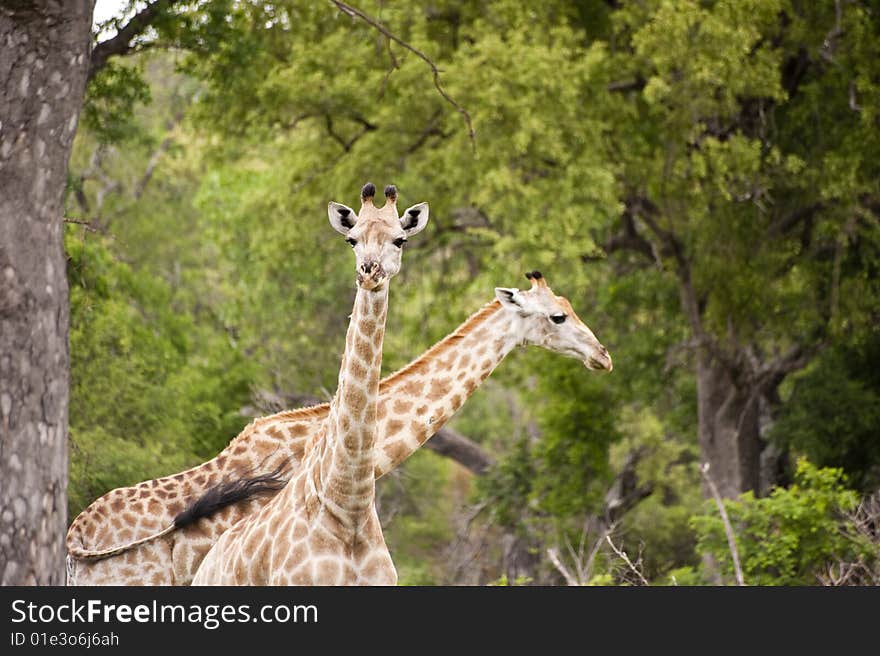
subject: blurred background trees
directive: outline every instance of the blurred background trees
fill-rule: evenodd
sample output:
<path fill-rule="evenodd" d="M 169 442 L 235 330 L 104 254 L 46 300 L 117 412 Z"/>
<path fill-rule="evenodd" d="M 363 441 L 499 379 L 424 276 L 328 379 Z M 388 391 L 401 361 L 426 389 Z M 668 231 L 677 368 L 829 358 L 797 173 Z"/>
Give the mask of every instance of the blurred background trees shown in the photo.
<path fill-rule="evenodd" d="M 363 182 L 396 183 L 406 203 L 430 201 L 433 225 L 409 253 L 393 292 L 384 360 L 389 373 L 419 354 L 492 297 L 494 286 L 523 286 L 523 272 L 539 268 L 609 348 L 616 367 L 607 377 L 535 348 L 513 354 L 463 408 L 451 426 L 492 455 L 496 463 L 480 476 L 424 449 L 378 487 L 387 540 L 404 583 L 698 583 L 734 580 L 717 508 L 705 501 L 698 465 L 704 462 L 729 506 L 748 584 L 865 582 L 877 574 L 877 518 L 867 501 L 880 484 L 880 276 L 880 118 L 880 7 L 864 2 L 805 3 L 780 0 L 618 3 L 595 0 L 547 2 L 362 2 L 356 6 L 437 64 L 443 89 L 466 111 L 476 131 L 472 142 L 462 113 L 438 93 L 425 60 L 329 3 L 213 0 L 161 3 L 150 27 L 92 77 L 67 180 L 66 240 L 71 298 L 70 517 L 107 489 L 182 469 L 217 454 L 253 414 L 332 395 L 352 293 L 350 254 L 325 223 L 327 201 L 353 203 Z"/>

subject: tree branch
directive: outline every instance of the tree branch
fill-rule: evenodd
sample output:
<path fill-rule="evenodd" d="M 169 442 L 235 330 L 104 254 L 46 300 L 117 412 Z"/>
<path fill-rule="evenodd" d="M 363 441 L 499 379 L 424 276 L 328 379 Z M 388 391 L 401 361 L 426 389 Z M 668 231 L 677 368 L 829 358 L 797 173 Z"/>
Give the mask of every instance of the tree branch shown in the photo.
<path fill-rule="evenodd" d="M 673 232 L 663 229 L 656 220 L 655 216 L 658 211 L 655 205 L 647 198 L 637 197 L 640 208 L 645 210 L 638 215 L 673 257 L 676 263 L 678 276 L 680 283 L 679 289 L 682 308 L 691 326 L 694 336 L 700 340 L 709 340 L 708 336 L 705 335 L 702 324 L 702 310 L 700 301 L 692 282 L 689 264 L 680 241 Z"/>
<path fill-rule="evenodd" d="M 625 551 L 623 551 L 616 546 L 611 539 L 610 535 L 606 535 L 605 538 L 607 542 L 616 555 L 618 555 L 628 566 L 633 573 L 635 573 L 642 585 L 649 586 L 649 584 L 642 573 L 630 560 Z"/>
<path fill-rule="evenodd" d="M 414 153 L 426 143 L 431 136 L 445 136 L 438 126 L 437 124 L 441 116 L 441 111 L 437 110 L 431 118 L 426 127 L 415 142 L 408 147 L 405 152 L 405 155 L 409 155 Z"/>
<path fill-rule="evenodd" d="M 799 344 L 792 347 L 785 354 L 775 358 L 768 363 L 760 367 L 756 373 L 756 387 L 765 395 L 773 393 L 787 375 L 804 367 L 826 346 L 823 329 L 809 339 L 817 340 L 813 344 L 806 346 Z"/>
<path fill-rule="evenodd" d="M 558 549 L 554 547 L 552 547 L 545 550 L 551 562 L 557 570 L 563 577 L 565 580 L 567 585 L 572 586 L 577 586 L 581 585 L 578 581 L 565 566 L 560 559 Z"/>
<path fill-rule="evenodd" d="M 390 60 L 391 66 L 384 76 L 378 97 L 383 99 L 389 81 L 392 74 L 397 70 L 399 70 L 400 66 L 396 56 L 393 51 L 390 38 L 386 38 L 386 46 Z"/>
<path fill-rule="evenodd" d="M 643 449 L 635 449 L 627 454 L 623 466 L 605 495 L 603 506 L 603 513 L 606 523 L 612 525 L 641 501 L 653 493 L 654 487 L 652 483 L 639 484 L 636 467 L 644 455 Z"/>
<path fill-rule="evenodd" d="M 641 91 L 646 85 L 646 80 L 641 77 L 637 77 L 636 79 L 627 81 L 618 81 L 609 83 L 606 88 L 610 92 L 616 92 L 625 93 L 631 91 Z"/>
<path fill-rule="evenodd" d="M 783 235 L 803 221 L 811 219 L 817 213 L 824 208 L 823 202 L 817 202 L 808 206 L 802 207 L 797 209 L 786 216 L 775 221 L 768 226 L 768 232 L 770 236 L 776 236 Z"/>
<path fill-rule="evenodd" d="M 134 49 L 134 40 L 149 28 L 161 14 L 181 0 L 156 0 L 135 15 L 121 28 L 117 32 L 115 36 L 96 45 L 92 52 L 87 79 L 87 83 L 101 70 L 105 67 L 109 58 L 113 56 L 125 55 Z"/>
<path fill-rule="evenodd" d="M 659 257 L 654 246 L 638 232 L 635 223 L 636 214 L 644 208 L 640 198 L 636 197 L 630 197 L 625 200 L 625 206 L 621 218 L 622 231 L 608 238 L 602 246 L 603 250 L 608 254 L 622 250 L 630 250 L 641 254 L 653 262 L 659 263 Z"/>
<path fill-rule="evenodd" d="M 719 510 L 724 528 L 729 548 L 731 553 L 736 579 L 739 586 L 746 586 L 740 564 L 739 556 L 734 534 L 729 518 L 718 490 L 714 482 L 709 475 L 709 463 L 705 462 L 700 468 L 701 473 Z"/>
<path fill-rule="evenodd" d="M 440 84 L 440 71 L 434 62 L 425 54 L 391 32 L 380 23 L 360 10 L 339 0 L 330 0 L 340 11 L 353 18 L 359 18 L 381 33 L 388 39 L 397 43 L 427 63 L 432 72 L 435 87 L 442 97 L 461 114 L 466 124 L 473 151 L 476 152 L 475 133 L 470 114 L 447 93 Z"/>
<path fill-rule="evenodd" d="M 325 115 L 326 128 L 329 136 L 339 143 L 345 152 L 349 152 L 356 142 L 368 132 L 376 130 L 377 126 L 368 122 L 367 120 L 361 117 L 351 117 L 354 121 L 359 123 L 364 127 L 347 141 L 334 130 L 332 117 L 329 113 Z"/>
<path fill-rule="evenodd" d="M 95 233 L 103 233 L 103 230 L 94 226 L 91 222 L 75 219 L 67 217 L 63 217 L 63 222 L 69 224 L 73 224 L 83 226 L 85 230 Z"/>
<path fill-rule="evenodd" d="M 494 459 L 475 442 L 454 430 L 448 427 L 443 427 L 425 443 L 425 447 L 441 455 L 452 459 L 477 475 L 482 475 L 495 463 Z"/>

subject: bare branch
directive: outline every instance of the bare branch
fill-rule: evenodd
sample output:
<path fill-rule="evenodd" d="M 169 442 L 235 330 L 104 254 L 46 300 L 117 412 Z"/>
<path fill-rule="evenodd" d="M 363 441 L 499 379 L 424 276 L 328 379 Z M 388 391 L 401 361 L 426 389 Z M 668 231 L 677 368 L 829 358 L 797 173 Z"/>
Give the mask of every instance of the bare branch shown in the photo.
<path fill-rule="evenodd" d="M 607 542 L 615 553 L 626 563 L 632 572 L 636 574 L 642 585 L 647 586 L 650 585 L 642 573 L 631 561 L 625 552 L 617 548 L 611 539 L 610 535 L 606 535 L 605 538 Z"/>
<path fill-rule="evenodd" d="M 625 93 L 631 91 L 641 91 L 645 87 L 647 82 L 644 78 L 638 77 L 636 79 L 627 81 L 617 81 L 609 83 L 606 88 L 610 92 L 618 92 Z"/>
<path fill-rule="evenodd" d="M 473 151 L 476 152 L 475 133 L 470 114 L 445 91 L 440 83 L 440 71 L 434 62 L 425 54 L 394 34 L 380 23 L 360 10 L 339 0 L 330 0 L 340 11 L 353 18 L 359 18 L 381 33 L 388 39 L 397 43 L 427 63 L 431 69 L 435 87 L 442 97 L 461 114 L 466 124 Z"/>
<path fill-rule="evenodd" d="M 430 119 L 427 125 L 415 142 L 406 148 L 405 155 L 410 155 L 414 153 L 426 143 L 430 137 L 434 136 L 443 137 L 447 136 L 443 132 L 438 125 L 439 120 L 442 114 L 441 110 L 437 110 Z"/>
<path fill-rule="evenodd" d="M 365 119 L 361 117 L 350 117 L 356 122 L 360 123 L 363 127 L 359 132 L 349 139 L 347 141 L 335 131 L 331 115 L 329 113 L 325 115 L 326 128 L 329 136 L 339 143 L 345 152 L 349 152 L 356 142 L 368 132 L 376 130 L 377 126 L 369 122 Z"/>
<path fill-rule="evenodd" d="M 384 76 L 378 97 L 383 99 L 389 81 L 392 74 L 400 68 L 398 60 L 391 46 L 391 39 L 386 37 L 386 44 L 387 50 L 391 64 L 389 69 Z"/>
<path fill-rule="evenodd" d="M 835 23 L 832 29 L 827 34 L 819 51 L 821 57 L 826 61 L 830 63 L 834 63 L 834 56 L 838 40 L 844 33 L 842 26 L 842 13 L 841 0 L 835 0 Z"/>
<path fill-rule="evenodd" d="M 880 489 L 872 494 L 862 499 L 858 507 L 844 516 L 845 523 L 840 530 L 844 537 L 863 546 L 873 545 L 872 556 L 868 555 L 865 550 L 855 555 L 855 561 L 852 555 L 845 558 L 836 557 L 835 561 L 828 564 L 825 573 L 819 572 L 815 575 L 822 585 L 831 586 L 853 585 L 858 586 L 877 586 L 880 582 L 880 519 Z"/>
<path fill-rule="evenodd" d="M 104 231 L 94 226 L 91 222 L 74 219 L 68 217 L 64 217 L 62 222 L 69 224 L 73 224 L 83 226 L 87 231 L 95 233 L 102 233 Z"/>
<path fill-rule="evenodd" d="M 709 473 L 710 464 L 706 461 L 700 469 L 702 475 L 719 510 L 724 527 L 733 563 L 736 578 L 739 586 L 746 586 L 740 564 L 739 556 L 734 534 L 729 518 L 718 490 Z"/>
<path fill-rule="evenodd" d="M 442 428 L 425 443 L 425 447 L 441 455 L 452 459 L 477 475 L 482 475 L 495 463 L 494 459 L 475 442 L 447 426 Z"/>
<path fill-rule="evenodd" d="M 784 354 L 776 358 L 767 365 L 760 373 L 764 379 L 773 379 L 780 378 L 792 372 L 796 371 L 805 367 L 821 348 L 824 344 L 820 343 L 810 347 L 799 344 L 794 346 Z"/>
<path fill-rule="evenodd" d="M 547 555 L 551 562 L 563 577 L 569 586 L 577 586 L 581 584 L 578 581 L 565 566 L 560 559 L 558 549 L 552 547 L 547 549 Z"/>

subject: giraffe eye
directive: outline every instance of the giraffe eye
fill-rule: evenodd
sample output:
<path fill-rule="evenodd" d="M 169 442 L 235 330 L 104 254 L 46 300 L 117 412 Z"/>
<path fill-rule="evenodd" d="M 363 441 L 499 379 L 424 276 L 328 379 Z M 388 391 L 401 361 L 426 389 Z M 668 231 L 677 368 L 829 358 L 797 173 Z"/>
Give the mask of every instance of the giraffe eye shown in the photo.
<path fill-rule="evenodd" d="M 552 322 L 556 324 L 561 324 L 565 322 L 566 318 L 566 314 L 554 314 L 549 317 Z"/>
<path fill-rule="evenodd" d="M 358 241 L 353 238 L 346 238 L 346 242 L 350 244 L 352 247 L 356 246 L 357 242 Z"/>
<path fill-rule="evenodd" d="M 396 247 L 400 248 L 402 247 L 404 243 L 406 243 L 407 239 L 403 237 L 401 237 L 396 239 L 392 242 Z"/>

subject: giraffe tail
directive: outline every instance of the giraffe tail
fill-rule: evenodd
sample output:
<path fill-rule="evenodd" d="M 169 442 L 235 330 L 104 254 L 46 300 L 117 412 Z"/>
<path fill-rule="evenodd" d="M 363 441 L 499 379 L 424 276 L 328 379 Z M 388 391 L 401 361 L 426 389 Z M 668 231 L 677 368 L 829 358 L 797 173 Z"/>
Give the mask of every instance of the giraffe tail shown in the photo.
<path fill-rule="evenodd" d="M 287 484 L 287 478 L 283 475 L 288 463 L 284 462 L 274 470 L 266 474 L 256 476 L 224 481 L 210 488 L 174 518 L 173 522 L 160 531 L 128 543 L 100 550 L 91 550 L 76 546 L 68 547 L 68 581 L 75 580 L 75 564 L 71 564 L 73 559 L 90 560 L 98 560 L 114 556 L 146 543 L 163 537 L 174 531 L 189 525 L 204 517 L 209 516 L 227 506 L 264 494 L 277 492 Z"/>
<path fill-rule="evenodd" d="M 287 461 L 272 471 L 261 475 L 224 481 L 210 488 L 194 501 L 183 511 L 174 518 L 174 527 L 181 528 L 193 523 L 199 519 L 209 516 L 225 507 L 241 501 L 247 500 L 259 495 L 277 492 L 287 485 L 287 478 L 282 475 L 287 467 Z"/>
<path fill-rule="evenodd" d="M 66 557 L 66 586 L 76 586 L 76 561 L 69 553 Z"/>
<path fill-rule="evenodd" d="M 170 533 L 178 528 L 177 524 L 172 524 L 158 532 L 137 540 L 121 545 L 101 550 L 91 550 L 77 547 L 69 548 L 67 558 L 68 584 L 71 585 L 70 581 L 75 578 L 75 566 L 74 559 L 87 560 L 98 560 L 119 554 L 143 544 L 162 537 Z"/>

